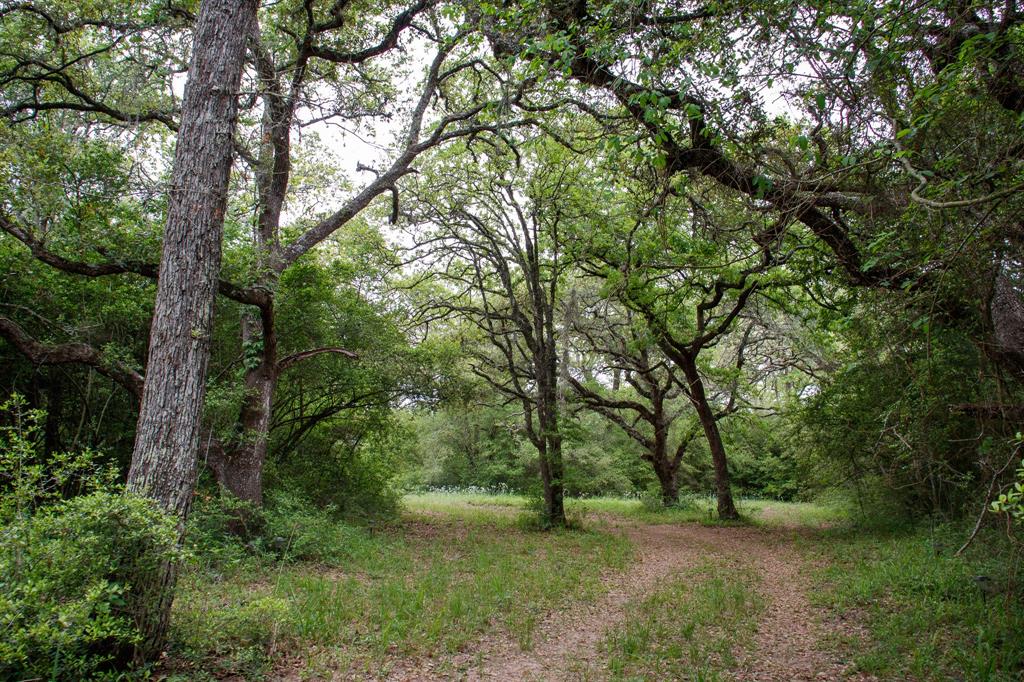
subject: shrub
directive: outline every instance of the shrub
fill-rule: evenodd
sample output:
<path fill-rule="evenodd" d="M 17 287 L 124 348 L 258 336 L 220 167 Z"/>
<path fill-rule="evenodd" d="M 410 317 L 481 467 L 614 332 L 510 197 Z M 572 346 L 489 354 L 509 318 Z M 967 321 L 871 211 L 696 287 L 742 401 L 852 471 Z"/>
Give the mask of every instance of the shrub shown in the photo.
<path fill-rule="evenodd" d="M 865 510 L 888 511 L 896 502 L 905 514 L 918 518 L 934 514 L 953 518 L 973 509 L 981 481 L 994 462 L 1006 461 L 1007 439 L 994 421 L 981 421 L 955 407 L 985 402 L 994 388 L 978 381 L 982 358 L 966 336 L 953 330 L 934 330 L 927 340 L 912 338 L 899 342 L 899 329 L 890 322 L 852 351 L 847 362 L 820 385 L 820 391 L 805 401 L 799 417 L 813 457 L 831 479 L 852 485 Z M 875 500 L 887 503 L 880 508 Z"/>
<path fill-rule="evenodd" d="M 0 525 L 30 517 L 36 509 L 72 495 L 111 488 L 118 475 L 115 467 L 100 462 L 97 453 L 87 450 L 76 453 L 54 453 L 46 457 L 42 456 L 37 445 L 46 416 L 45 411 L 27 409 L 27 403 L 22 396 L 15 394 L 0 405 Z"/>
<path fill-rule="evenodd" d="M 114 485 L 116 471 L 91 451 L 42 455 L 37 446 L 45 412 L 27 409 L 24 399 L 15 395 L 0 406 L 3 417 L 0 427 L 0 679 L 80 679 L 117 676 L 113 669 L 129 655 L 141 638 L 132 616 L 148 596 L 133 588 L 133 584 L 146 585 L 149 573 L 164 562 L 176 559 L 177 531 L 173 521 L 148 500 L 126 494 Z"/>
<path fill-rule="evenodd" d="M 991 503 L 991 511 L 995 513 L 1003 513 L 1014 519 L 1019 524 L 1024 523 L 1024 463 L 1016 471 L 1016 480 L 1006 492 L 999 495 L 997 499 Z M 1021 440 L 1018 434 L 1017 441 Z"/>
<path fill-rule="evenodd" d="M 262 511 L 216 489 L 214 485 L 202 486 L 197 492 L 188 518 L 185 542 L 189 561 L 206 572 L 218 572 L 242 566 L 254 551 L 262 548 L 261 537 L 245 540 L 230 530 L 232 522 L 239 518 L 239 513 L 258 516 L 257 521 L 262 521 Z"/>
<path fill-rule="evenodd" d="M 175 559 L 177 534 L 173 521 L 146 499 L 116 492 L 96 492 L 39 509 L 35 514 L 17 520 L 0 530 L 0 678 L 80 679 L 102 677 L 122 662 L 141 639 L 132 617 L 137 605 L 148 596 L 133 589 L 133 583 L 146 584 L 143 578 L 163 562 Z"/>
<path fill-rule="evenodd" d="M 369 529 L 344 521 L 345 515 L 332 505 L 322 506 L 309 501 L 301 490 L 274 489 L 268 492 L 265 506 L 260 509 L 246 508 L 255 518 L 260 532 L 244 540 L 228 531 L 228 526 L 242 503 L 224 494 L 199 494 L 190 516 L 186 541 L 190 562 L 202 571 L 218 575 L 249 569 L 251 562 L 312 561 L 330 565 L 343 564 L 364 551 L 371 542 Z"/>
<path fill-rule="evenodd" d="M 337 517 L 337 510 L 330 507 L 318 508 L 302 499 L 300 495 L 279 491 L 274 494 L 265 511 L 265 535 L 263 541 L 268 548 L 286 560 L 303 561 L 315 561 L 327 564 L 338 565 L 351 561 L 355 555 L 365 552 L 371 543 L 367 529 L 340 522 Z"/>
<path fill-rule="evenodd" d="M 281 460 L 271 459 L 265 472 L 266 489 L 294 492 L 320 507 L 333 509 L 341 516 L 353 519 L 363 519 L 392 516 L 397 512 L 399 497 L 395 480 L 402 467 L 401 463 L 411 447 L 410 435 L 397 420 L 370 420 L 365 424 L 354 418 L 351 423 L 324 424 L 313 429 L 303 441 L 303 446 Z"/>

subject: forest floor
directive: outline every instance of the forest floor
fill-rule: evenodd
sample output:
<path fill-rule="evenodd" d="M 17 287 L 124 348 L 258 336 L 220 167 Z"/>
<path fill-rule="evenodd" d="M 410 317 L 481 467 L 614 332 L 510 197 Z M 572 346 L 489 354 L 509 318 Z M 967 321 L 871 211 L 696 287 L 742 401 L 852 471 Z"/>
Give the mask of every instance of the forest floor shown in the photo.
<path fill-rule="evenodd" d="M 610 677 L 632 679 L 688 679 L 703 669 L 710 679 L 724 678 L 754 682 L 855 679 L 876 679 L 852 672 L 850 663 L 826 642 L 857 634 L 854 622 L 833 620 L 825 609 L 812 606 L 808 598 L 811 563 L 804 548 L 811 529 L 788 504 L 756 509 L 763 526 L 650 523 L 605 512 L 589 519 L 607 531 L 624 535 L 634 547 L 635 557 L 625 571 L 609 571 L 602 577 L 603 595 L 590 602 L 571 602 L 547 612 L 533 636 L 533 645 L 524 650 L 508 632 L 488 632 L 451 657 L 398 661 L 386 678 L 392 680 L 598 680 Z M 746 614 L 736 614 L 742 622 L 733 633 L 715 632 L 710 636 L 725 640 L 730 652 L 714 661 L 700 661 L 701 652 L 675 642 L 642 642 L 648 649 L 679 649 L 676 660 L 662 661 L 618 643 L 624 629 L 637 625 L 633 618 L 663 618 L 679 626 L 666 636 L 686 640 L 709 636 L 697 627 L 687 629 L 687 615 L 678 611 L 687 604 L 668 604 L 662 593 L 681 581 L 690 592 L 701 589 L 700 580 L 716 579 L 700 567 L 727 567 L 730 579 L 741 581 L 754 593 Z M 663 614 L 643 614 L 645 602 L 648 609 L 665 609 Z M 716 623 L 703 623 L 713 630 Z"/>
<path fill-rule="evenodd" d="M 598 499 L 571 502 L 568 514 L 581 529 L 542 533 L 531 527 L 523 498 L 459 493 L 408 496 L 400 519 L 369 530 L 323 520 L 286 560 L 224 548 L 196 552 L 197 563 L 183 573 L 173 621 L 174 645 L 156 680 L 467 680 L 731 680 L 753 682 L 832 680 L 1019 680 L 1024 652 L 1024 609 L 1007 595 L 985 599 L 972 581 L 976 573 L 998 577 L 1012 561 L 980 542 L 972 556 L 953 556 L 963 530 L 850 531 L 841 512 L 817 505 L 743 501 L 743 523 L 715 523 L 708 501 L 697 500 L 680 509 L 651 510 L 634 500 Z"/>

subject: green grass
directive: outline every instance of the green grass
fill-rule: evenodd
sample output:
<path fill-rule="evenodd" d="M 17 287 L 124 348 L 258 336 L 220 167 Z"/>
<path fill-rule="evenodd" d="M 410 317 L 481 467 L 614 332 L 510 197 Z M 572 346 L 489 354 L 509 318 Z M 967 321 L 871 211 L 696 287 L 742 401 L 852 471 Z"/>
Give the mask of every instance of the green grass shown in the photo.
<path fill-rule="evenodd" d="M 1020 680 L 1024 675 L 1024 605 L 1015 593 L 1011 568 L 1018 560 L 1005 538 L 995 532 L 978 538 L 963 558 L 952 556 L 966 532 L 961 528 L 944 527 L 936 531 L 886 532 L 845 531 L 833 534 L 826 545 L 830 565 L 821 573 L 823 604 L 866 625 L 868 637 L 841 642 L 860 670 L 888 679 L 1000 681 Z M 983 594 L 975 578 L 978 574 L 991 578 L 991 594 Z M 821 543 L 815 543 L 814 552 L 821 552 Z"/>
<path fill-rule="evenodd" d="M 453 652 L 470 649 L 481 634 L 511 637 L 522 649 L 532 648 L 536 628 L 549 610 L 598 597 L 602 572 L 626 568 L 631 555 L 629 541 L 611 527 L 615 519 L 649 524 L 714 523 L 712 498 L 687 498 L 681 506 L 666 510 L 634 499 L 595 498 L 567 501 L 567 515 L 585 530 L 542 533 L 529 529 L 534 507 L 526 496 L 431 491 L 405 496 L 401 520 L 364 528 L 347 525 L 284 497 L 267 515 L 270 530 L 255 552 L 223 539 L 215 524 L 204 527 L 202 513 L 191 535 L 198 549 L 182 576 L 173 614 L 172 655 L 164 671 L 184 680 L 229 677 L 260 679 L 289 673 L 370 678 L 388 673 L 389 666 L 402 658 L 428 656 L 442 663 Z M 637 621 L 608 644 L 612 668 L 623 679 L 646 669 L 673 672 L 677 664 L 710 676 L 730 659 L 730 637 L 713 629 L 715 618 L 742 634 L 754 611 L 750 575 L 707 569 L 681 578 L 636 607 Z M 818 525 L 838 519 L 835 512 L 808 505 L 740 500 L 746 523 Z M 628 643 L 657 640 L 646 655 Z M 658 611 L 672 615 L 671 622 L 659 621 Z"/>
<path fill-rule="evenodd" d="M 714 496 L 682 495 L 679 505 L 667 508 L 647 500 L 609 497 L 571 498 L 566 500 L 567 515 L 582 522 L 603 516 L 614 516 L 648 524 L 669 524 L 692 523 L 720 524 L 715 514 L 716 502 Z M 403 503 L 409 511 L 428 514 L 442 514 L 463 519 L 479 518 L 493 512 L 500 512 L 510 517 L 530 509 L 531 500 L 523 495 L 448 491 L 407 494 L 403 499 Z M 803 526 L 818 527 L 846 522 L 849 516 L 840 508 L 818 504 L 737 498 L 736 505 L 745 523 L 769 526 Z"/>
<path fill-rule="evenodd" d="M 513 494 L 495 494 L 447 491 L 432 491 L 428 492 L 406 494 L 402 499 L 402 504 L 406 510 L 415 514 L 443 514 L 450 517 L 478 521 L 486 520 L 493 521 L 497 516 L 522 511 L 528 508 L 530 500 L 525 496 Z"/>
<path fill-rule="evenodd" d="M 534 629 L 546 611 L 570 600 L 594 598 L 601 589 L 599 578 L 603 570 L 624 568 L 632 552 L 628 542 L 623 537 L 601 532 L 527 532 L 515 525 L 515 518 L 494 510 L 474 509 L 467 499 L 458 505 L 465 515 L 443 508 L 444 516 L 426 516 L 440 507 L 425 499 L 421 505 L 411 504 L 405 521 L 373 533 L 345 528 L 339 539 L 324 538 L 340 545 L 336 560 L 325 562 L 271 563 L 243 562 L 222 573 L 196 568 L 183 574 L 173 618 L 174 670 L 185 679 L 201 679 L 201 675 L 238 675 L 252 680 L 271 673 L 279 652 L 307 658 L 304 667 L 325 666 L 337 672 L 365 675 L 382 673 L 395 657 L 455 652 L 487 630 L 506 630 L 525 650 L 531 646 Z"/>
<path fill-rule="evenodd" d="M 707 496 L 683 496 L 677 506 L 665 508 L 645 500 L 614 498 L 591 498 L 569 501 L 566 506 L 571 510 L 579 509 L 583 514 L 604 514 L 628 518 L 646 524 L 675 524 L 696 522 L 706 524 L 719 525 L 723 523 L 717 519 L 715 498 Z M 802 526 L 817 527 L 845 522 L 847 516 L 840 509 L 813 503 L 802 503 L 738 498 L 735 502 L 743 523 L 768 526 Z"/>
<path fill-rule="evenodd" d="M 699 569 L 666 578 L 664 587 L 629 605 L 624 622 L 607 635 L 602 647 L 606 655 L 607 672 L 614 680 L 645 680 L 668 679 L 709 681 L 722 679 L 723 672 L 736 665 L 736 655 L 750 643 L 763 603 L 754 589 L 758 581 L 756 575 L 745 569 L 707 564 Z"/>
<path fill-rule="evenodd" d="M 783 502 L 771 500 L 751 499 L 741 499 L 736 503 L 740 513 L 757 525 L 769 527 L 780 527 L 784 526 L 820 528 L 846 524 L 851 520 L 848 511 L 840 507 L 813 502 Z"/>

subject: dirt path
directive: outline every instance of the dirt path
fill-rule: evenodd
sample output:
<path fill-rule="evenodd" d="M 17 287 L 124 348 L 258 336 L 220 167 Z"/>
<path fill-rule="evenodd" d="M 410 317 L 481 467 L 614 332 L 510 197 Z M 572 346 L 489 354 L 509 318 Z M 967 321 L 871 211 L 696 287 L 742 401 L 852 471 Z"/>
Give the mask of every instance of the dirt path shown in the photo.
<path fill-rule="evenodd" d="M 766 610 L 759 623 L 754 646 L 742 660 L 741 667 L 734 673 L 737 682 L 807 682 L 817 680 L 871 680 L 875 678 L 851 673 L 849 664 L 836 654 L 820 647 L 819 643 L 832 631 L 842 630 L 843 634 L 851 634 L 853 624 L 828 623 L 822 612 L 811 605 L 807 596 L 808 577 L 806 561 L 782 532 L 763 536 L 749 544 L 756 569 L 761 578 L 760 590 L 766 601 Z"/>
<path fill-rule="evenodd" d="M 793 543 L 791 531 L 687 525 L 621 525 L 617 527 L 634 542 L 638 559 L 626 571 L 604 577 L 605 593 L 598 599 L 549 614 L 536 628 L 532 650 L 522 652 L 515 639 L 502 633 L 490 633 L 465 651 L 445 660 L 410 662 L 391 670 L 390 681 L 448 680 L 455 679 L 477 682 L 488 680 L 515 681 L 594 680 L 604 678 L 599 645 L 607 632 L 623 621 L 628 603 L 656 590 L 676 574 L 710 560 L 750 566 L 761 576 L 760 591 L 767 604 L 751 651 L 742 657 L 734 679 L 744 682 L 776 682 L 848 679 L 846 664 L 818 646 L 828 629 L 819 622 L 823 615 L 808 602 L 806 564 Z"/>

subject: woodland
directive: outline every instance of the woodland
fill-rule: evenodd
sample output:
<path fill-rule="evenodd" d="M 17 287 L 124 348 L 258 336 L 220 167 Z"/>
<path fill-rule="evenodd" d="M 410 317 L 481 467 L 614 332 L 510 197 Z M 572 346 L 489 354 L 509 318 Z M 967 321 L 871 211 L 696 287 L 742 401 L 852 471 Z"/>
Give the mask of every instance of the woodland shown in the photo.
<path fill-rule="evenodd" d="M 1024 12 L 1015 0 L 376 0 L 0 0 L 0 680 L 482 680 L 1019 680 L 1024 673 L 1024 588 L 1019 584 L 1024 516 Z"/>

